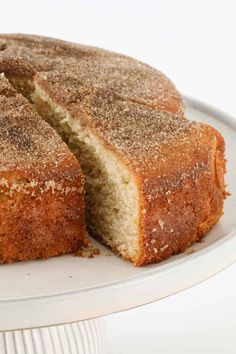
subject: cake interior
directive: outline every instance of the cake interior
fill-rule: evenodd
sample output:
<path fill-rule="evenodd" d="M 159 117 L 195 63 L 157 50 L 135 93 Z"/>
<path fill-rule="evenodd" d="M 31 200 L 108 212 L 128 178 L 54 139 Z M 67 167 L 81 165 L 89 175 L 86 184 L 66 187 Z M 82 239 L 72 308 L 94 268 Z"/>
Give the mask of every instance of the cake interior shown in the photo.
<path fill-rule="evenodd" d="M 135 179 L 128 169 L 111 150 L 107 149 L 99 138 L 95 136 L 91 129 L 82 127 L 80 123 L 79 117 L 73 118 L 70 115 L 64 108 L 58 105 L 36 84 L 29 80 L 23 80 L 14 78 L 10 80 L 14 87 L 30 101 L 34 106 L 43 119 L 47 121 L 57 132 L 62 138 L 79 161 L 85 176 L 86 224 L 91 235 L 108 245 L 125 258 L 131 260 L 136 263 L 139 257 L 139 208 L 138 191 Z"/>

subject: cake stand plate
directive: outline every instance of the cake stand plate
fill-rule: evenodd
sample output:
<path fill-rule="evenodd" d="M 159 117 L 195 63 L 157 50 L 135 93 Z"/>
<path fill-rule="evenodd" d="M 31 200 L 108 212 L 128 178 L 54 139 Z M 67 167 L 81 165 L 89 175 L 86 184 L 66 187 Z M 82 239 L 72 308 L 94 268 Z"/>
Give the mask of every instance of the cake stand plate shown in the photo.
<path fill-rule="evenodd" d="M 192 99 L 186 98 L 186 115 L 189 119 L 200 120 L 213 126 L 223 134 L 226 142 L 228 166 L 227 183 L 231 195 L 225 202 L 225 213 L 221 220 L 201 243 L 194 244 L 185 252 L 161 263 L 138 268 L 114 255 L 104 247 L 99 245 L 102 254 L 92 259 L 77 257 L 70 255 L 44 260 L 5 265 L 0 265 L 0 354 L 53 353 L 88 353 L 92 354 L 105 353 L 101 322 L 98 317 L 132 308 L 158 300 L 194 285 L 208 278 L 228 266 L 236 260 L 236 152 L 236 120 L 221 111 Z"/>

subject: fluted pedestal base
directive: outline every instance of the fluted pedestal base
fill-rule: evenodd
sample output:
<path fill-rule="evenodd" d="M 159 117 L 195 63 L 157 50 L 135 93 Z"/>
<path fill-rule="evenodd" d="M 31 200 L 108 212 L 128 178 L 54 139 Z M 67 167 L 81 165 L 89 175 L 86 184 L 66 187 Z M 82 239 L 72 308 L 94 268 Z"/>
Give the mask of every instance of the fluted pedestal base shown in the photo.
<path fill-rule="evenodd" d="M 0 332 L 0 354 L 105 354 L 104 326 L 103 319 L 94 319 L 90 320 L 75 323 L 57 326 L 24 330 L 20 330 L 5 332 Z"/>

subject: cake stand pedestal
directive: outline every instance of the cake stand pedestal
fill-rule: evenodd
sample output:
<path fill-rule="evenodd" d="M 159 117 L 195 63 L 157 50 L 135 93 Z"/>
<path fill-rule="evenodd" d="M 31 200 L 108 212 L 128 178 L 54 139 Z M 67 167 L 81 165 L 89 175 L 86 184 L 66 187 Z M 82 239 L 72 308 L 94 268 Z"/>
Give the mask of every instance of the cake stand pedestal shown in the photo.
<path fill-rule="evenodd" d="M 95 245 L 101 249 L 101 254 L 93 259 L 74 257 L 70 255 L 33 262 L 25 262 L 0 266 L 0 354 L 105 354 L 103 321 L 100 317 L 109 314 L 129 309 L 158 300 L 192 286 L 206 279 L 222 270 L 236 260 L 236 224 L 235 220 L 236 200 L 236 185 L 235 181 L 236 161 L 235 155 L 236 149 L 236 123 L 234 119 L 222 112 L 192 99 L 186 99 L 186 114 L 188 118 L 205 122 L 213 126 L 221 132 L 225 139 L 228 165 L 228 170 L 226 182 L 231 195 L 226 201 L 224 215 L 219 223 L 207 236 L 202 243 L 195 244 L 188 250 L 161 263 L 138 268 L 108 252 L 103 246 Z"/>
<path fill-rule="evenodd" d="M 90 320 L 57 326 L 12 331 L 4 332 L 0 332 L 0 353 L 3 354 L 102 354 L 106 353 L 103 326 L 104 325 L 103 320 L 99 319 Z"/>

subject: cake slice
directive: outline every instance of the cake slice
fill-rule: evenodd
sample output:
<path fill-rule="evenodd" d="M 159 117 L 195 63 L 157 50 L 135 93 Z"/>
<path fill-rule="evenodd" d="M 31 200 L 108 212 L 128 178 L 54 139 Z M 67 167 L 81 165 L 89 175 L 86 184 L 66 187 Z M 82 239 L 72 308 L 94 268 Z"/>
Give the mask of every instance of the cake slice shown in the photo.
<path fill-rule="evenodd" d="M 0 263 L 49 257 L 75 251 L 86 244 L 84 215 L 83 176 L 78 162 L 60 138 L 50 126 L 41 119 L 26 99 L 16 92 L 2 73 L 0 79 Z"/>
<path fill-rule="evenodd" d="M 224 177 L 225 170 L 224 149 L 224 140 L 216 130 L 204 124 L 189 121 L 182 116 L 119 99 L 114 93 L 106 90 L 93 90 L 61 76 L 37 74 L 35 78 L 35 93 L 31 96 L 38 111 L 59 133 L 75 155 L 79 158 L 85 177 L 85 193 L 87 224 L 90 233 L 96 238 L 112 248 L 116 253 L 138 265 L 160 261 L 175 253 L 185 250 L 189 245 L 203 237 L 219 219 L 222 213 L 225 194 Z M 76 103 L 70 98 L 77 94 Z"/>

